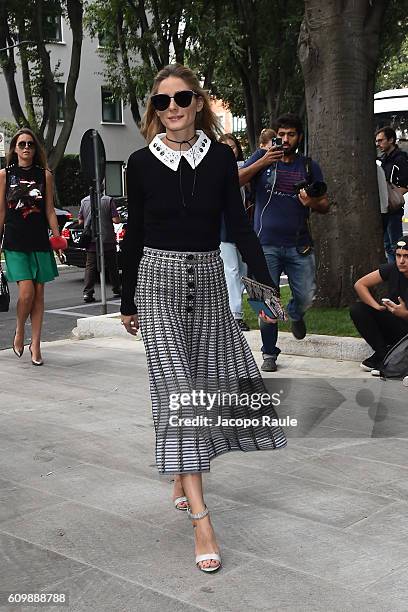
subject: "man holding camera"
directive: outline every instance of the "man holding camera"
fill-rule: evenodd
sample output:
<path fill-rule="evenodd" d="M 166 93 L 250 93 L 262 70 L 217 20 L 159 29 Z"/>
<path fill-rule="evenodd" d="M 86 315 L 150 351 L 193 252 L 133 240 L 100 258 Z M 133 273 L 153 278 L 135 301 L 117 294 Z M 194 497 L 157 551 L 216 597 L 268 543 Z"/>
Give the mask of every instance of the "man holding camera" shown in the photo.
<path fill-rule="evenodd" d="M 298 339 L 303 339 L 307 333 L 303 315 L 312 303 L 315 292 L 315 260 L 309 222 L 310 210 L 323 214 L 328 212 L 329 204 L 321 170 L 317 163 L 298 154 L 297 150 L 303 138 L 303 127 L 300 119 L 296 115 L 288 114 L 277 119 L 275 128 L 278 135 L 269 150 L 258 149 L 245 163 L 239 171 L 240 185 L 246 184 L 251 181 L 255 192 L 254 228 L 261 243 L 272 279 L 278 287 L 282 271 L 287 274 L 292 296 L 287 308 L 291 321 L 292 334 Z M 263 345 L 262 350 L 264 360 L 261 367 L 263 371 L 273 372 L 277 370 L 276 360 L 281 350 L 276 346 L 278 333 L 277 323 L 269 323 L 260 319 L 260 327 Z"/>

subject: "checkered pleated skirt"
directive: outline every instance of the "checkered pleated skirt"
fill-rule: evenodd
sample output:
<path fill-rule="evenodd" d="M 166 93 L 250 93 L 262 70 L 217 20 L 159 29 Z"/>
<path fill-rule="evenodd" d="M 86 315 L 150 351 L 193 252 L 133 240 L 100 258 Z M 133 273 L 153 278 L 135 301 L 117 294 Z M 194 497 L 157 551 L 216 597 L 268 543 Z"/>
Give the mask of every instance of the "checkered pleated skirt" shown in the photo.
<path fill-rule="evenodd" d="M 139 267 L 137 291 L 138 314 L 147 357 L 154 425 L 156 432 L 156 462 L 160 473 L 192 473 L 209 471 L 211 459 L 226 452 L 236 450 L 249 451 L 273 449 L 287 445 L 284 434 L 280 426 L 230 424 L 232 419 L 261 419 L 265 415 L 277 418 L 272 402 L 256 410 L 235 400 L 239 397 L 267 392 L 249 347 L 230 311 L 222 261 L 218 251 L 199 253 L 172 252 L 146 248 Z M 213 396 L 213 404 L 201 400 L 208 395 L 198 397 L 200 391 Z M 223 402 L 226 393 L 234 394 L 235 401 Z"/>

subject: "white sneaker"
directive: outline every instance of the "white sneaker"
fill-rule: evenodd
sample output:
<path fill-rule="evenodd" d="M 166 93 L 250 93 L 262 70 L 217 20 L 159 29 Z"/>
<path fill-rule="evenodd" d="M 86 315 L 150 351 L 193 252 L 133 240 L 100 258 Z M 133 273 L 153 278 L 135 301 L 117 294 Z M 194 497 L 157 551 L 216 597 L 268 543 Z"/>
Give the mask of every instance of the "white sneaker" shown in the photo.
<path fill-rule="evenodd" d="M 378 378 L 381 374 L 379 369 L 375 369 L 375 368 L 371 370 L 371 375 L 373 376 L 377 376 Z"/>
<path fill-rule="evenodd" d="M 404 384 L 402 385 L 408 387 L 408 376 L 405 376 L 402 382 Z"/>

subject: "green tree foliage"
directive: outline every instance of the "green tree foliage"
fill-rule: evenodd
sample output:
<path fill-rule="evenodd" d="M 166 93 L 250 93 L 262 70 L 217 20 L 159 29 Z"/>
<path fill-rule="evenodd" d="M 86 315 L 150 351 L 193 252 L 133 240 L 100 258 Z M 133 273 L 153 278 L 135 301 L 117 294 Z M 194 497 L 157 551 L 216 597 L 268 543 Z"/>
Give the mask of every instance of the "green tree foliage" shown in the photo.
<path fill-rule="evenodd" d="M 10 104 L 15 122 L 19 127 L 30 127 L 37 135 L 45 147 L 50 167 L 55 168 L 63 155 L 73 126 L 77 105 L 75 98 L 75 90 L 79 74 L 82 40 L 82 17 L 83 9 L 81 0 L 0 0 L 0 49 L 0 63 L 6 82 Z M 57 138 L 57 83 L 61 76 L 59 62 L 53 65 L 47 46 L 56 18 L 65 15 L 72 31 L 71 59 L 69 73 L 64 76 L 66 80 L 64 123 Z M 17 85 L 21 77 L 22 83 L 22 93 Z M 20 44 L 23 40 L 29 43 Z"/>
<path fill-rule="evenodd" d="M 395 88 L 408 87 L 408 0 L 390 0 L 389 5 L 381 26 L 381 43 L 380 58 L 376 78 L 376 84 L 375 88 L 377 92 L 382 90 Z"/>
<path fill-rule="evenodd" d="M 80 205 L 80 200 L 89 194 L 89 188 L 81 173 L 79 155 L 65 155 L 59 164 L 55 172 L 55 184 L 59 197 L 59 203 L 62 208 Z"/>
<path fill-rule="evenodd" d="M 383 63 L 377 77 L 376 86 L 376 90 L 380 91 L 388 89 L 401 88 L 408 87 L 408 36 L 407 36 L 396 53 Z"/>
<path fill-rule="evenodd" d="M 102 38 L 100 53 L 104 60 L 105 68 L 104 77 L 115 95 L 129 103 L 135 123 L 140 124 L 140 109 L 150 88 L 155 74 L 164 66 L 175 61 L 182 63 L 185 61 L 187 47 L 195 44 L 199 36 L 199 28 L 206 30 L 209 20 L 205 2 L 201 0 L 190 2 L 186 0 L 113 0 L 108 3 L 103 0 L 96 0 L 88 5 L 86 13 L 86 25 L 91 36 Z"/>
<path fill-rule="evenodd" d="M 235 0 L 224 3 L 225 36 L 218 38 L 213 84 L 213 92 L 226 102 L 234 115 L 245 115 L 250 148 L 254 148 L 261 128 L 270 126 L 279 114 L 286 111 L 298 112 L 302 114 L 304 94 L 300 67 L 297 56 L 297 42 L 303 11 L 301 3 L 290 0 L 286 2 L 265 0 Z M 216 33 L 219 26 L 215 25 Z"/>
<path fill-rule="evenodd" d="M 93 37 L 103 33 L 103 46 L 100 51 L 105 63 L 105 79 L 116 95 L 123 98 L 130 105 L 135 123 L 140 124 L 141 108 L 156 72 L 169 63 L 175 61 L 187 64 L 199 73 L 205 86 L 211 93 L 223 99 L 234 114 L 247 116 L 249 144 L 253 149 L 261 128 L 267 125 L 282 111 L 303 109 L 303 83 L 296 52 L 297 40 L 304 7 L 296 0 L 202 0 L 189 1 L 181 0 L 117 0 L 107 3 L 102 0 L 97 0 L 87 7 L 86 24 Z"/>

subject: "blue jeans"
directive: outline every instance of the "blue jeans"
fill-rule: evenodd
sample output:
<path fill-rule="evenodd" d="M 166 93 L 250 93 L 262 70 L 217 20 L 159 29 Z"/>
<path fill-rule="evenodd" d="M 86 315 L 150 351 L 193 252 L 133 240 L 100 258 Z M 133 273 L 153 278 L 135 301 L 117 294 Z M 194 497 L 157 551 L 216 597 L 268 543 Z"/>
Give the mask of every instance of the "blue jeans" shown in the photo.
<path fill-rule="evenodd" d="M 234 243 L 224 242 L 220 243 L 221 257 L 224 264 L 224 270 L 228 292 L 230 309 L 235 319 L 239 319 L 243 318 L 242 305 L 242 295 L 244 288 L 241 277 L 247 275 L 247 266 L 243 261 L 240 253 Z"/>
<path fill-rule="evenodd" d="M 315 276 L 315 257 L 313 253 L 307 256 L 299 255 L 295 247 L 285 247 L 263 246 L 263 249 L 270 274 L 274 282 L 278 287 L 282 271 L 286 273 L 291 291 L 292 297 L 287 307 L 287 311 L 289 316 L 292 320 L 297 321 L 301 319 L 306 311 L 312 304 L 315 294 L 316 287 Z M 260 328 L 263 345 L 261 350 L 264 356 L 278 356 L 281 350 L 276 346 L 278 334 L 278 325 L 260 320 Z"/>
<path fill-rule="evenodd" d="M 395 263 L 395 255 L 393 247 L 396 243 L 403 233 L 402 222 L 403 211 L 400 213 L 387 213 L 383 215 L 384 237 L 384 246 L 387 259 L 388 263 Z"/>

